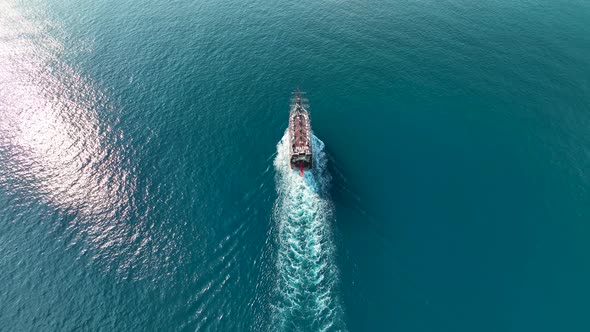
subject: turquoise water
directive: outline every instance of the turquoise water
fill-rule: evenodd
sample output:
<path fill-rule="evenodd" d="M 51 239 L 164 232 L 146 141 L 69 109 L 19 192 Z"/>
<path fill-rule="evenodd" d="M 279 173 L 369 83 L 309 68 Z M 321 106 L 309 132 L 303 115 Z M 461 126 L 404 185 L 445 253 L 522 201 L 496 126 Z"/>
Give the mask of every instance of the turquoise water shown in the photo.
<path fill-rule="evenodd" d="M 83 330 L 120 331 L 321 331 L 590 331 L 590 225 L 590 3 L 582 0 L 560 1 L 251 1 L 29 1 L 3 0 L 0 7 L 0 331 L 60 331 Z M 286 169 L 284 140 L 291 91 L 298 86 L 309 93 L 317 168 L 302 178 Z"/>

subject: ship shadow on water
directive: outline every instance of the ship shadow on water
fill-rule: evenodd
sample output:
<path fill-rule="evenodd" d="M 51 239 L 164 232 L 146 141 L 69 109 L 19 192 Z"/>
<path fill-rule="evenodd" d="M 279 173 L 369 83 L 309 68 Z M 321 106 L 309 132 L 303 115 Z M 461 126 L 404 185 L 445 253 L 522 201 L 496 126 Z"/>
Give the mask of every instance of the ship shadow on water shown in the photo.
<path fill-rule="evenodd" d="M 417 266 L 410 258 L 400 242 L 398 233 L 392 232 L 402 220 L 381 215 L 356 180 L 355 174 L 346 167 L 347 163 L 342 161 L 336 154 L 332 153 L 326 144 L 325 154 L 328 160 L 327 169 L 331 176 L 329 195 L 334 206 L 334 226 L 333 236 L 335 247 L 339 249 L 336 256 L 336 261 L 339 267 L 341 297 L 344 307 L 357 307 L 355 311 L 347 312 L 347 321 L 351 324 L 347 327 L 353 330 L 362 330 L 372 315 L 371 301 L 367 296 L 369 287 L 388 287 L 392 282 L 397 288 L 402 288 L 412 295 L 412 301 L 420 301 L 422 306 L 428 306 L 430 295 L 427 289 L 416 280 L 415 273 Z M 388 263 L 391 268 L 384 269 L 382 263 L 375 261 L 366 261 L 363 256 L 377 256 L 387 252 L 389 259 Z M 373 273 L 379 273 L 379 277 L 372 278 L 372 284 L 364 283 L 363 270 L 372 269 Z M 440 321 L 446 321 L 445 317 L 435 311 L 431 311 L 433 317 Z M 398 211 L 399 207 L 390 204 L 390 209 Z M 371 245 L 366 245 L 366 241 L 372 241 Z"/>

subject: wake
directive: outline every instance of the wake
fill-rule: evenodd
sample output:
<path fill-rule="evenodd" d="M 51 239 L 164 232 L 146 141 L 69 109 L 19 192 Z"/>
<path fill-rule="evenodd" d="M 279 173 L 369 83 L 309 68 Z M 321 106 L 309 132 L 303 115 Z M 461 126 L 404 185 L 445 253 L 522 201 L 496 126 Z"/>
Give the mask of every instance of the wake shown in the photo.
<path fill-rule="evenodd" d="M 342 307 L 336 294 L 338 282 L 338 273 L 335 262 L 335 252 L 330 224 L 333 217 L 333 207 L 328 195 L 328 189 L 331 179 L 327 169 L 327 158 L 324 151 L 324 143 L 316 137 L 312 136 L 312 146 L 314 154 L 314 168 L 301 177 L 298 171 L 291 169 L 289 163 L 289 142 L 288 131 L 277 145 L 277 155 L 274 161 L 278 196 L 274 209 L 274 218 L 278 225 L 278 269 L 277 292 L 278 301 L 274 307 L 273 326 L 283 331 L 326 331 L 345 330 Z"/>

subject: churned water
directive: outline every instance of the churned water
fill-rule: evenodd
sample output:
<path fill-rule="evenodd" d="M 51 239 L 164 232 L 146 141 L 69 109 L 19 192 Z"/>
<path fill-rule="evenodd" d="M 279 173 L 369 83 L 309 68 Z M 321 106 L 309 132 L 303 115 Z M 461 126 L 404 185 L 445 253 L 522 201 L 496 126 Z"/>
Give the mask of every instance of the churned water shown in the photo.
<path fill-rule="evenodd" d="M 274 163 L 277 174 L 277 188 L 278 196 L 274 211 L 274 218 L 278 224 L 278 233 L 279 251 L 277 260 L 278 270 L 278 300 L 275 306 L 275 317 L 274 326 L 281 330 L 325 331 L 332 330 L 344 330 L 343 309 L 340 302 L 338 288 L 338 273 L 336 265 L 332 228 L 333 216 L 333 205 L 329 197 L 330 176 L 327 167 L 327 159 L 324 149 L 324 143 L 316 137 L 312 136 L 312 150 L 314 154 L 314 167 L 302 177 L 297 170 L 292 170 L 290 166 L 289 135 L 287 130 L 277 147 L 277 153 Z"/>
<path fill-rule="evenodd" d="M 0 331 L 450 331 L 454 332 L 539 331 L 590 332 L 590 47 L 590 2 L 586 0 L 343 0 L 259 1 L 199 0 L 143 1 L 0 0 Z M 308 93 L 313 129 L 316 167 L 303 178 L 288 168 L 284 135 L 287 126 L 290 92 L 298 87 Z"/>

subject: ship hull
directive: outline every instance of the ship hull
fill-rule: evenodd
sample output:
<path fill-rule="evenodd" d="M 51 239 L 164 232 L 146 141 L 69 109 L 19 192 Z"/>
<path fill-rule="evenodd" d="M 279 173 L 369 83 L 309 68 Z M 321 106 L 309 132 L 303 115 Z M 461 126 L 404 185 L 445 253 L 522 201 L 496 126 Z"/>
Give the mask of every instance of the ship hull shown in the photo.
<path fill-rule="evenodd" d="M 312 134 L 309 113 L 305 108 L 307 105 L 303 103 L 306 99 L 302 98 L 300 93 L 298 90 L 295 95 L 289 116 L 290 159 L 290 164 L 292 169 L 296 169 L 302 171 L 312 169 L 313 165 L 312 138 Z"/>

